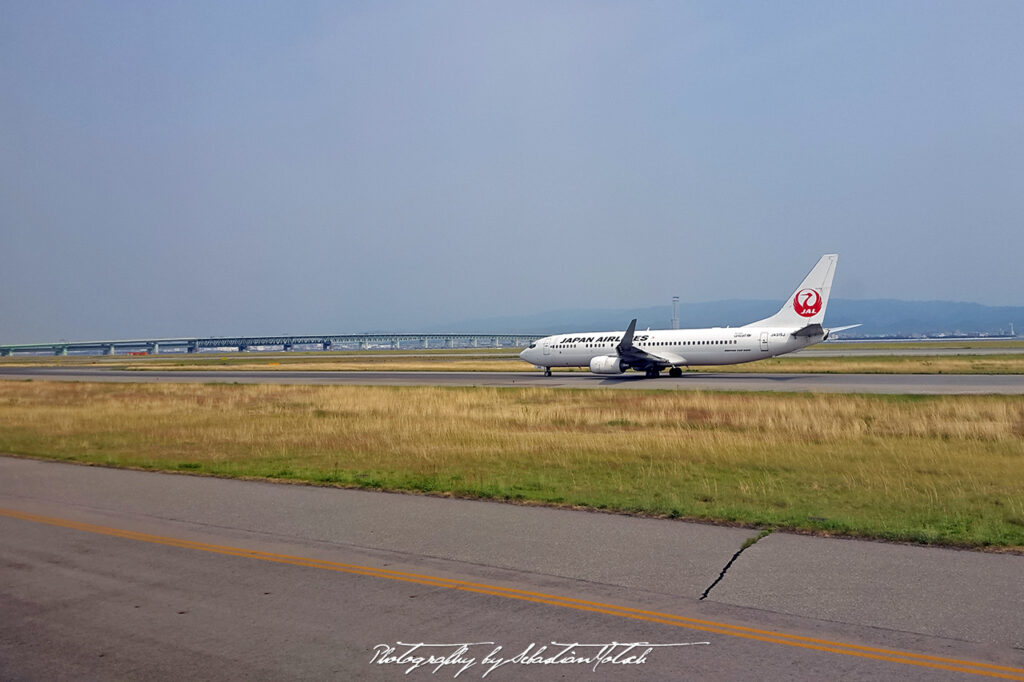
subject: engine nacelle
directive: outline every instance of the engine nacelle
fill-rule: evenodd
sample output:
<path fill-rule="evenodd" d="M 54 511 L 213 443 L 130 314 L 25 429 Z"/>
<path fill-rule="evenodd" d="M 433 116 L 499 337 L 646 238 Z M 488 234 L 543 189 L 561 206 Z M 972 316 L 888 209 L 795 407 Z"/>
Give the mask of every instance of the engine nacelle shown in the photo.
<path fill-rule="evenodd" d="M 620 374 L 626 372 L 627 366 L 620 357 L 608 355 L 595 357 L 591 359 L 589 367 L 592 373 L 609 375 L 614 374 Z"/>

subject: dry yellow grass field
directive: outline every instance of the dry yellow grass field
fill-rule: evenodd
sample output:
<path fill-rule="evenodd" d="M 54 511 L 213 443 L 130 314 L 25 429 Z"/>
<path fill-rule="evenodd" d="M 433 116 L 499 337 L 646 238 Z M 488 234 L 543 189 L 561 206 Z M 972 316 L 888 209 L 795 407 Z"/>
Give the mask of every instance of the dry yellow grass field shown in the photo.
<path fill-rule="evenodd" d="M 1024 547 L 1024 399 L 1017 397 L 908 397 L 631 391 L 408 387 L 102 384 L 0 381 L 0 452 L 94 463 L 233 476 L 249 476 L 526 501 L 903 540 L 977 546 Z"/>

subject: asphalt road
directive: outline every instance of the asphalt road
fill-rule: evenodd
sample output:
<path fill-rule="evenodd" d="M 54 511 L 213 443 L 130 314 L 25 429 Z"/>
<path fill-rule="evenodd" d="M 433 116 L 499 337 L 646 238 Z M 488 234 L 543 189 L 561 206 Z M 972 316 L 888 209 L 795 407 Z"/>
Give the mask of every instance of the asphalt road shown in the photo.
<path fill-rule="evenodd" d="M 594 657 L 599 649 L 582 645 L 643 642 L 686 646 L 659 647 L 629 664 L 625 653 L 617 663 L 509 663 L 493 670 L 486 679 L 640 680 L 645 679 L 964 679 L 983 675 L 1024 679 L 1024 557 L 774 534 L 737 553 L 754 531 L 671 521 L 470 501 L 127 471 L 0 457 L 0 679 L 167 679 L 452 679 L 460 666 L 422 667 L 403 675 L 411 664 L 377 663 L 388 646 L 407 650 L 397 642 L 447 645 L 418 650 L 439 656 L 454 654 L 461 643 L 473 643 L 460 657 L 476 660 L 458 679 L 481 679 L 488 668 L 483 656 L 509 658 L 531 647 L 573 644 L 576 657 Z"/>
<path fill-rule="evenodd" d="M 255 383 L 341 385 L 383 385 L 402 386 L 425 385 L 464 386 L 645 389 L 682 390 L 690 389 L 711 390 L 827 392 L 889 394 L 1024 394 L 1024 375 L 904 375 L 882 374 L 773 374 L 693 373 L 674 380 L 666 375 L 651 381 L 636 373 L 605 377 L 581 371 L 569 373 L 557 372 L 551 377 L 545 377 L 539 372 L 336 372 L 268 370 L 264 371 L 229 370 L 129 371 L 101 368 L 54 368 L 2 367 L 0 371 L 0 379 L 17 380 L 202 383 Z"/>
<path fill-rule="evenodd" d="M 866 348 L 847 348 L 840 344 L 815 345 L 810 348 L 794 352 L 790 357 L 868 357 L 891 356 L 914 357 L 943 356 L 972 356 L 1015 355 L 1024 353 L 1024 347 L 1017 346 L 1000 348 L 996 347 L 930 348 L 923 347 L 874 349 Z"/>

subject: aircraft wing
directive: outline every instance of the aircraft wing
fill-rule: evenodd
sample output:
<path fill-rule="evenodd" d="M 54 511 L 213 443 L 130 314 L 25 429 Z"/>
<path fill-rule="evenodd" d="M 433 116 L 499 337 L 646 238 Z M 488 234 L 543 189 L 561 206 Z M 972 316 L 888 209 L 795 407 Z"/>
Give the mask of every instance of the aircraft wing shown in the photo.
<path fill-rule="evenodd" d="M 630 323 L 621 341 L 616 347 L 616 351 L 622 359 L 635 369 L 663 368 L 668 366 L 685 365 L 686 361 L 683 357 L 671 352 L 662 351 L 658 353 L 652 353 L 636 347 L 633 343 L 636 322 L 634 318 Z"/>
<path fill-rule="evenodd" d="M 627 349 L 618 349 L 618 355 L 635 369 L 648 369 L 656 367 L 660 369 L 667 367 L 687 364 L 684 358 L 674 353 L 662 351 L 656 354 L 634 347 Z"/>
<path fill-rule="evenodd" d="M 658 359 L 662 364 L 672 366 L 679 366 L 686 365 L 687 361 L 681 356 L 675 353 L 664 351 L 660 351 L 657 353 L 645 353 L 652 358 Z"/>

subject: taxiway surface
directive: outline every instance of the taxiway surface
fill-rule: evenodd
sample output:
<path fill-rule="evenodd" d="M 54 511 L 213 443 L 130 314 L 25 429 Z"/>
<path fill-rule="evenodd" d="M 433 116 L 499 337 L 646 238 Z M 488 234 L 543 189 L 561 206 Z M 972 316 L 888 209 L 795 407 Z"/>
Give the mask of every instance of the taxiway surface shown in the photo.
<path fill-rule="evenodd" d="M 302 371 L 272 370 L 261 371 L 239 370 L 140 370 L 130 371 L 88 367 L 62 368 L 2 367 L 0 371 L 0 379 L 17 380 L 194 383 L 266 383 L 283 384 L 415 386 L 422 385 L 510 387 L 591 388 L 685 390 L 689 389 L 710 390 L 892 394 L 1001 394 L 1024 395 L 1024 375 L 800 374 L 691 373 L 675 380 L 666 375 L 652 380 L 635 373 L 609 377 L 584 372 L 557 372 L 549 378 L 538 372 L 388 372 Z"/>
<path fill-rule="evenodd" d="M 505 657 L 552 642 L 581 643 L 575 650 L 580 657 L 596 653 L 582 644 L 647 642 L 691 645 L 653 649 L 642 664 L 508 664 L 494 670 L 486 679 L 963 679 L 977 675 L 1024 679 L 1024 558 L 773 533 L 737 555 L 754 531 L 673 521 L 494 503 L 127 471 L 0 457 L 0 676 L 4 678 L 238 678 L 453 679 L 457 665 L 403 673 L 407 665 L 373 663 L 378 647 L 409 643 L 447 644 L 428 653 L 449 654 L 461 643 L 474 643 L 463 657 L 477 659 L 458 679 L 482 679 L 484 655 L 501 645 Z"/>

